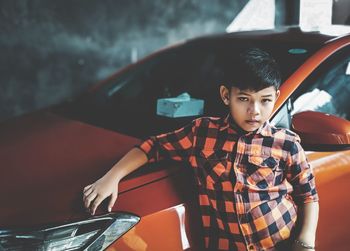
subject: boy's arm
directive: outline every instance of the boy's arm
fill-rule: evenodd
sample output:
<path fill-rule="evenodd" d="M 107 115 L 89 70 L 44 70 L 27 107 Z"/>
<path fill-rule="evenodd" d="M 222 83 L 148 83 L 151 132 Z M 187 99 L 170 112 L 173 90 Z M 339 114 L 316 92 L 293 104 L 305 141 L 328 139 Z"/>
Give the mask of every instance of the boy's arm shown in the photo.
<path fill-rule="evenodd" d="M 138 168 L 147 163 L 156 162 L 164 158 L 180 161 L 188 160 L 192 152 L 193 140 L 193 136 L 196 120 L 193 121 L 193 122 L 175 131 L 151 137 L 130 151 L 118 162 L 114 165 L 110 171 L 105 174 L 102 178 L 84 188 L 84 194 L 83 198 L 85 206 L 93 214 L 95 213 L 96 209 L 103 200 L 109 196 L 111 197 L 108 208 L 110 212 L 117 198 L 119 181 L 124 177 Z"/>
<path fill-rule="evenodd" d="M 318 220 L 319 206 L 318 202 L 310 202 L 312 203 L 308 203 L 301 205 L 300 208 L 299 206 L 300 212 L 299 216 L 301 217 L 300 221 L 301 225 L 301 229 L 300 232 L 297 237 L 297 240 L 301 241 L 301 242 L 313 247 L 315 246 L 316 233 L 316 229 Z M 293 250 L 297 251 L 298 250 L 304 250 L 302 246 L 300 244 L 296 243 L 295 242 L 293 249 Z"/>
<path fill-rule="evenodd" d="M 301 242 L 309 246 L 314 246 L 315 242 L 319 209 L 318 200 L 318 196 L 315 183 L 315 178 L 308 162 L 304 151 L 300 144 L 300 138 L 296 136 L 296 140 L 294 141 L 290 151 L 290 155 L 287 176 L 287 178 L 292 185 L 294 190 L 292 195 L 299 209 L 299 214 L 298 222 L 300 231 L 296 237 L 300 242 L 296 242 L 294 245 L 293 250 L 304 250 L 300 244 Z"/>
<path fill-rule="evenodd" d="M 162 159 L 170 159 L 178 161 L 188 161 L 192 153 L 195 130 L 199 121 L 199 119 L 193 121 L 185 126 L 172 132 L 166 133 L 151 137 L 138 146 L 137 147 L 144 151 L 147 156 L 149 163 L 156 162 Z"/>
<path fill-rule="evenodd" d="M 112 196 L 108 205 L 108 211 L 110 212 L 117 198 L 118 194 L 118 185 L 120 180 L 127 175 L 137 169 L 148 162 L 146 154 L 141 150 L 137 148 L 133 148 L 119 161 L 101 178 L 92 184 L 85 187 L 84 190 L 83 198 L 85 206 L 90 212 L 93 215 L 101 202 L 107 197 Z"/>

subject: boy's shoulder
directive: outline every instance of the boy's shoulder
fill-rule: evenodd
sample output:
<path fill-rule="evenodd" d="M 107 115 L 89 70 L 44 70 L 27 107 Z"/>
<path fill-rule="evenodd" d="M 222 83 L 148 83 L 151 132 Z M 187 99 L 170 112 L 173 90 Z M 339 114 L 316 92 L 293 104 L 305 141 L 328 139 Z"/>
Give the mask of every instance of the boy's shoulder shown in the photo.
<path fill-rule="evenodd" d="M 289 129 L 286 128 L 276 127 L 270 124 L 269 126 L 271 127 L 272 137 L 277 138 L 279 138 L 294 142 L 300 142 L 301 140 L 298 134 L 294 132 Z"/>
<path fill-rule="evenodd" d="M 300 152 L 304 151 L 302 146 L 301 145 L 301 140 L 298 134 L 286 128 L 279 128 L 273 127 L 272 131 L 274 131 L 275 132 L 271 135 L 274 139 L 278 140 L 279 143 L 274 145 L 279 148 L 288 155 L 294 155 Z"/>

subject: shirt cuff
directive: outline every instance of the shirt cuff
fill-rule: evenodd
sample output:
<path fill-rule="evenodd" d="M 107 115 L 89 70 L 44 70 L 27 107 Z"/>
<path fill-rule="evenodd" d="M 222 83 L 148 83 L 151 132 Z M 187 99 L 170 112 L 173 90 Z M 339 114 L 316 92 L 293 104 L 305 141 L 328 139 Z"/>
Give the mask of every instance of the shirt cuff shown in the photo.
<path fill-rule="evenodd" d="M 317 193 L 316 194 L 305 196 L 295 198 L 295 200 L 296 204 L 301 205 L 314 202 L 318 202 L 319 201 L 319 197 Z"/>
<path fill-rule="evenodd" d="M 150 139 L 148 139 L 146 140 L 140 144 L 135 145 L 133 146 L 139 149 L 144 152 L 147 157 L 149 163 L 157 161 L 156 160 L 154 154 L 151 153 L 154 152 L 154 142 Z"/>

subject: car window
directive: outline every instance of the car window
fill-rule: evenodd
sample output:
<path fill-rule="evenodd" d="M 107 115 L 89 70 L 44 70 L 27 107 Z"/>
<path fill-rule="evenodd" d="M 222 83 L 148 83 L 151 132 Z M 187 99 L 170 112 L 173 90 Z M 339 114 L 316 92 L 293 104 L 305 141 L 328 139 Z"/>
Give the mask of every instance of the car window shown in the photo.
<path fill-rule="evenodd" d="M 305 81 L 292 97 L 292 109 L 291 113 L 292 115 L 299 112 L 309 110 L 322 112 L 334 115 L 349 120 L 350 118 L 350 46 L 349 46 L 336 53 L 319 66 Z"/>
<path fill-rule="evenodd" d="M 137 137 L 143 137 L 173 130 L 191 121 L 195 117 L 168 118 L 157 115 L 157 99 L 175 97 L 183 93 L 188 93 L 192 98 L 204 100 L 204 116 L 224 116 L 228 111 L 221 101 L 218 86 L 223 83 L 224 76 L 223 72 L 235 66 L 230 63 L 230 57 L 248 46 L 255 46 L 269 52 L 276 60 L 280 67 L 284 81 L 293 72 L 311 55 L 318 50 L 321 44 L 307 43 L 302 41 L 292 42 L 285 42 L 265 40 L 223 39 L 201 39 L 192 41 L 171 49 L 162 51 L 136 64 L 131 65 L 120 74 L 112 78 L 89 94 L 68 104 L 64 107 L 58 107 L 55 112 L 61 115 L 101 127 L 113 130 Z M 147 121 L 152 123 L 143 123 Z"/>

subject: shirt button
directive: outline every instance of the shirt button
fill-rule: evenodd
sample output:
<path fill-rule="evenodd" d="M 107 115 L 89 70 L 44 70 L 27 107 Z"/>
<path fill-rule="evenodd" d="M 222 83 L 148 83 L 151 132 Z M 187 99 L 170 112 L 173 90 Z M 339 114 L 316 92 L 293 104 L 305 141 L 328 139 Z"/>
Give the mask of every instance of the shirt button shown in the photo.
<path fill-rule="evenodd" d="M 255 249 L 254 245 L 250 244 L 249 246 L 248 244 L 248 250 L 255 250 Z"/>

